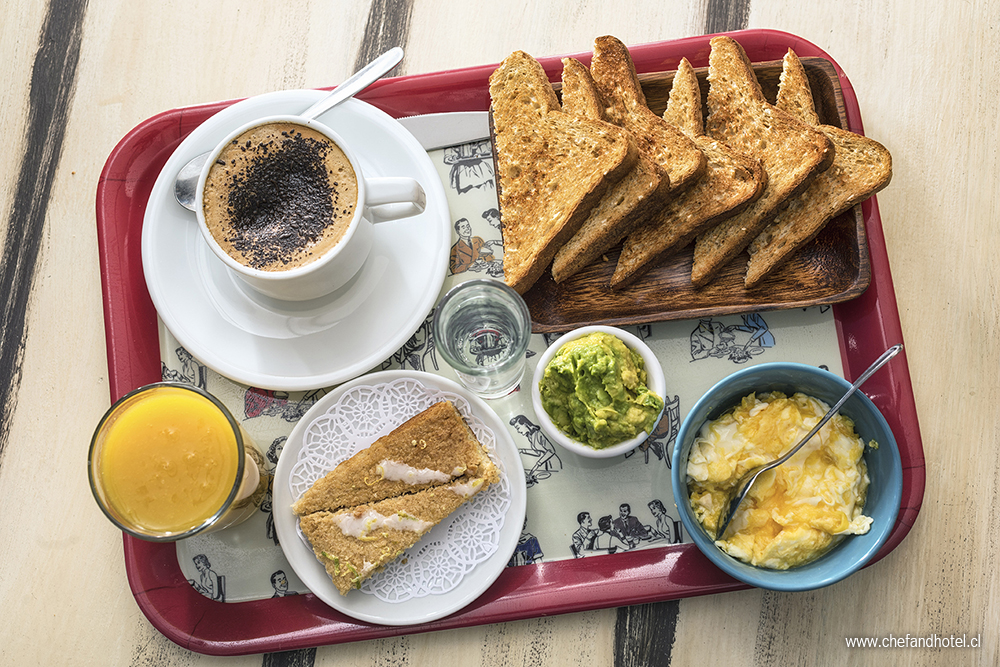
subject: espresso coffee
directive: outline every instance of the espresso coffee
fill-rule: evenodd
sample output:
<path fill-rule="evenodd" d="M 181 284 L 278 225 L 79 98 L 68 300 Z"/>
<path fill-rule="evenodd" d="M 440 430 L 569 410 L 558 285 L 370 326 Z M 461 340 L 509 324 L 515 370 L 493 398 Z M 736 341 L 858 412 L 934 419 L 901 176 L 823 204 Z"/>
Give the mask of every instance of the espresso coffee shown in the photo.
<path fill-rule="evenodd" d="M 337 245 L 344 236 L 353 218 L 358 202 L 358 181 L 348 157 L 329 137 L 307 126 L 286 122 L 274 122 L 256 126 L 241 134 L 222 149 L 209 171 L 204 187 L 203 212 L 208 230 L 226 253 L 245 266 L 266 271 L 284 271 L 309 264 Z"/>

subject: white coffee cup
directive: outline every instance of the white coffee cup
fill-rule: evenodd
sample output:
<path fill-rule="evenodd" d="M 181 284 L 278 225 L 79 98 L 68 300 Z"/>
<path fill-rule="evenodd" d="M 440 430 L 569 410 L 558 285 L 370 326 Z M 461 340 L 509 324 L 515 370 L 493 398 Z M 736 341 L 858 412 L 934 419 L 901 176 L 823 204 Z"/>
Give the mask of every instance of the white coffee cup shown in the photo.
<path fill-rule="evenodd" d="M 201 232 L 212 251 L 242 281 L 261 294 L 280 300 L 301 301 L 322 297 L 346 285 L 359 271 L 369 255 L 373 240 L 373 224 L 412 216 L 421 213 L 426 205 L 426 196 L 423 189 L 415 179 L 407 177 L 368 177 L 364 175 L 360 162 L 346 141 L 335 132 L 320 122 L 290 115 L 261 117 L 236 129 L 214 148 L 201 171 L 196 192 L 196 213 Z M 318 258 L 300 266 L 279 270 L 265 270 L 254 268 L 235 259 L 217 241 L 208 227 L 203 204 L 206 181 L 221 152 L 236 138 L 255 127 L 273 123 L 289 123 L 307 127 L 323 135 L 339 147 L 351 164 L 357 181 L 357 200 L 353 215 L 341 239 Z M 383 207 L 375 211 L 370 210 L 375 206 Z"/>

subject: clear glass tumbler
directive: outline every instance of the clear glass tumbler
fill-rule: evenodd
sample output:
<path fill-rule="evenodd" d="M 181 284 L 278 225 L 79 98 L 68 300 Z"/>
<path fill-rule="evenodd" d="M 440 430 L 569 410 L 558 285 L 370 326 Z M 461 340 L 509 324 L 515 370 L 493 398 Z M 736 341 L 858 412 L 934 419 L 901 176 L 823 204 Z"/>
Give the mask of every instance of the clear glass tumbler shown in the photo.
<path fill-rule="evenodd" d="M 438 304 L 434 313 L 432 333 L 435 345 L 445 360 L 455 371 L 461 383 L 482 398 L 499 398 L 512 392 L 519 384 L 524 371 L 526 354 L 531 332 L 531 321 L 527 307 L 522 297 L 504 283 L 488 279 L 476 279 L 461 283 L 448 291 Z"/>

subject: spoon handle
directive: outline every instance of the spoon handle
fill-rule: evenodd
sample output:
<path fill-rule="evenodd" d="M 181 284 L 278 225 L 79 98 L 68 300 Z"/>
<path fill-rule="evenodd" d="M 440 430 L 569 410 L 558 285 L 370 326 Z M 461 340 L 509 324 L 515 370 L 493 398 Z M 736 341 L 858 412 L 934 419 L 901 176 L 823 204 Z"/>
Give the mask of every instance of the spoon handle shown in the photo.
<path fill-rule="evenodd" d="M 403 56 L 403 49 L 395 46 L 362 68 L 338 86 L 327 96 L 304 111 L 301 116 L 308 119 L 316 118 L 333 107 L 364 89 L 383 76 L 399 63 Z"/>
<path fill-rule="evenodd" d="M 855 381 L 851 387 L 800 442 L 782 457 L 767 465 L 767 470 L 783 463 L 789 459 L 825 425 L 857 390 L 860 386 L 887 362 L 902 350 L 902 344 L 896 344 L 888 349 Z"/>

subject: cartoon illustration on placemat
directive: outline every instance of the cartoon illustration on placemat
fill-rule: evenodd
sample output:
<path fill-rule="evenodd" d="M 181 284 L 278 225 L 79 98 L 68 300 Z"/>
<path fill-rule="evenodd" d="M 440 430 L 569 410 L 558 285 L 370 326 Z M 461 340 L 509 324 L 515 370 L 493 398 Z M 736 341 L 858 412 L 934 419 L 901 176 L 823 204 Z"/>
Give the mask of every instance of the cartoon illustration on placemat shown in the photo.
<path fill-rule="evenodd" d="M 286 575 L 283 570 L 278 570 L 270 575 L 270 580 L 274 593 L 271 597 L 274 598 L 284 597 L 299 594 L 295 591 L 289 590 L 289 583 Z"/>
<path fill-rule="evenodd" d="M 595 530 L 591 512 L 586 510 L 580 512 L 575 516 L 579 527 L 572 533 L 570 549 L 574 557 L 579 558 L 589 555 L 608 554 L 631 550 L 643 545 L 661 543 L 673 544 L 682 542 L 680 522 L 668 513 L 661 499 L 653 499 L 646 503 L 653 520 L 647 524 L 634 515 L 630 503 L 624 502 L 619 504 L 616 518 L 607 513 L 599 518 Z"/>
<path fill-rule="evenodd" d="M 318 389 L 307 392 L 298 400 L 291 400 L 289 392 L 260 389 L 260 388 L 251 387 L 246 390 L 244 397 L 244 409 L 246 418 L 250 419 L 265 416 L 279 417 L 285 421 L 292 423 L 296 422 L 326 393 L 326 389 Z"/>
<path fill-rule="evenodd" d="M 653 499 L 648 503 L 648 507 L 654 518 L 655 523 L 650 526 L 655 540 L 657 536 L 670 544 L 682 543 L 682 530 L 680 521 L 669 515 L 662 501 L 658 499 Z"/>
<path fill-rule="evenodd" d="M 431 372 L 426 362 L 429 361 L 434 370 L 439 370 L 439 365 L 435 353 L 436 348 L 432 333 L 433 310 L 399 350 L 381 364 L 380 370 L 397 369 L 408 369 Z"/>
<path fill-rule="evenodd" d="M 268 539 L 272 540 L 275 545 L 279 545 L 279 539 L 274 526 L 272 494 L 273 490 L 274 470 L 276 466 L 282 449 L 287 439 L 287 436 L 278 436 L 269 447 L 265 455 L 268 463 L 267 467 L 268 471 L 271 475 L 266 493 L 260 507 L 260 511 L 266 513 L 265 527 L 266 535 Z"/>
<path fill-rule="evenodd" d="M 199 573 L 199 580 L 188 579 L 188 583 L 194 587 L 196 591 L 208 598 L 225 603 L 225 576 L 217 573 L 213 570 L 208 558 L 205 554 L 198 554 L 193 557 L 192 561 Z"/>
<path fill-rule="evenodd" d="M 711 318 L 701 319 L 690 336 L 690 344 L 692 361 L 710 358 L 726 358 L 737 364 L 745 363 L 755 356 L 761 354 L 767 349 L 775 346 L 775 339 L 764 319 L 758 313 L 742 314 L 742 324 L 727 325 Z"/>
<path fill-rule="evenodd" d="M 502 248 L 502 239 L 496 239 L 484 240 L 481 236 L 473 235 L 473 224 L 465 217 L 456 220 L 454 227 L 457 239 L 451 247 L 449 265 L 451 275 L 469 272 L 479 273 L 483 272 L 492 277 L 498 277 L 503 275 L 502 262 L 498 260 L 494 252 L 494 248 Z"/>
<path fill-rule="evenodd" d="M 585 551 L 593 551 L 595 540 L 598 534 L 597 530 L 593 529 L 593 523 L 592 518 L 589 512 L 583 511 L 577 515 L 578 528 L 572 535 L 572 543 L 570 547 L 575 558 L 583 557 Z"/>
<path fill-rule="evenodd" d="M 644 456 L 644 463 L 649 465 L 651 452 L 657 459 L 665 463 L 668 469 L 672 466 L 669 453 L 679 431 L 680 425 L 680 400 L 678 395 L 671 397 L 664 397 L 664 411 L 660 420 L 650 436 L 636 448 L 624 454 L 624 458 L 629 458 L 640 451 Z"/>
<path fill-rule="evenodd" d="M 508 567 L 518 566 L 540 562 L 544 556 L 538 538 L 527 530 L 527 519 L 526 517 L 518 543 L 512 556 L 508 563 Z"/>
<path fill-rule="evenodd" d="M 446 148 L 443 157 L 444 165 L 450 165 L 449 186 L 459 194 L 463 194 L 475 188 L 495 191 L 495 176 L 491 145 L 489 139 Z"/>
<path fill-rule="evenodd" d="M 534 459 L 525 471 L 526 483 L 528 488 L 552 476 L 552 474 L 562 469 L 563 465 L 553 444 L 542 431 L 540 427 L 524 415 L 515 415 L 509 422 L 516 432 L 525 438 L 528 446 L 519 446 L 518 450 L 522 456 L 526 456 Z"/>
<path fill-rule="evenodd" d="M 180 363 L 180 368 L 175 370 L 167 367 L 166 363 L 161 360 L 161 376 L 164 381 L 189 383 L 203 389 L 207 389 L 207 367 L 201 364 L 183 347 L 178 347 L 174 351 L 177 358 Z"/>
<path fill-rule="evenodd" d="M 636 517 L 631 514 L 631 506 L 627 503 L 622 503 L 619 507 L 619 516 L 612 520 L 612 532 L 620 539 L 632 548 L 638 545 L 641 541 L 650 539 L 650 527 L 641 523 Z"/>

